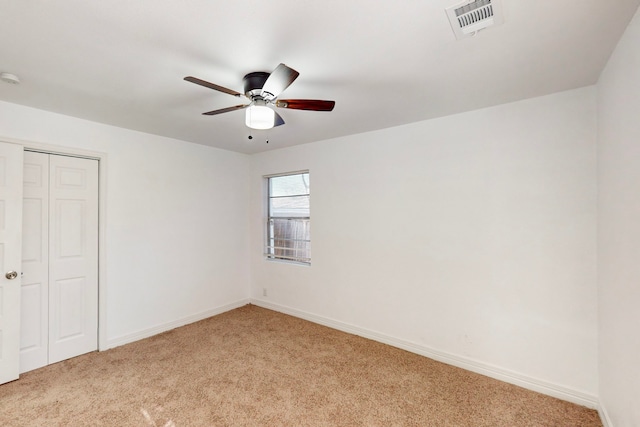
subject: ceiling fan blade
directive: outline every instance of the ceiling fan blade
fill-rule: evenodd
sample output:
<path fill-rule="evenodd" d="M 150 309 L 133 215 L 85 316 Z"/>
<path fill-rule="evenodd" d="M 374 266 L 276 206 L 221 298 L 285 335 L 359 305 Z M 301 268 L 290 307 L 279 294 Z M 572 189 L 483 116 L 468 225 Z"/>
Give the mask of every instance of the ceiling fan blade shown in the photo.
<path fill-rule="evenodd" d="M 288 87 L 299 76 L 299 72 L 290 68 L 281 62 L 276 69 L 271 73 L 265 82 L 262 89 L 261 94 L 262 97 L 269 100 L 273 100 Z"/>
<path fill-rule="evenodd" d="M 275 116 L 274 119 L 274 127 L 281 126 L 279 125 L 284 125 L 285 123 L 283 119 L 278 113 L 274 111 Z"/>
<path fill-rule="evenodd" d="M 251 104 L 246 104 L 248 105 L 238 105 L 221 109 L 211 111 L 203 113 L 201 114 L 206 115 L 215 115 L 233 111 L 241 109 L 243 109 L 249 106 Z"/>
<path fill-rule="evenodd" d="M 283 108 L 304 110 L 319 111 L 332 111 L 335 105 L 335 101 L 319 100 L 295 99 L 288 100 L 277 100 L 275 104 L 278 107 Z"/>
<path fill-rule="evenodd" d="M 243 96 L 240 93 L 224 87 L 190 76 L 186 76 L 183 80 L 190 82 L 212 89 L 232 95 L 238 97 Z"/>

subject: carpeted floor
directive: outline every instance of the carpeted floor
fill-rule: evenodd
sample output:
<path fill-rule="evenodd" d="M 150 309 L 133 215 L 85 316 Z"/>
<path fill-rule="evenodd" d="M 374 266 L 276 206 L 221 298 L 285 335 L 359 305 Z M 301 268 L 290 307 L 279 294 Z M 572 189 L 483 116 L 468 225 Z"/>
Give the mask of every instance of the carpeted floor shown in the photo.
<path fill-rule="evenodd" d="M 597 412 L 444 364 L 398 349 L 255 306 L 249 305 L 212 318 L 108 351 L 88 354 L 24 374 L 20 380 L 0 386 L 0 426 L 396 426 L 573 426 L 602 426 Z"/>

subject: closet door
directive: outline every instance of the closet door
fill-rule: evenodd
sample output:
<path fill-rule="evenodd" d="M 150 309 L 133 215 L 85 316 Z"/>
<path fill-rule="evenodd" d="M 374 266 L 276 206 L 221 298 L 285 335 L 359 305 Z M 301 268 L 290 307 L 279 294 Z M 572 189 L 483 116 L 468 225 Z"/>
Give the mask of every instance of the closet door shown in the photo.
<path fill-rule="evenodd" d="M 64 156 L 51 155 L 49 165 L 50 198 L 49 209 L 49 364 L 92 351 L 97 350 L 98 330 L 98 161 Z"/>
<path fill-rule="evenodd" d="M 25 372 L 48 365 L 48 354 L 49 296 L 48 292 L 49 258 L 49 154 L 24 152 L 24 171 L 23 175 L 24 187 L 23 213 L 22 280 L 20 344 L 20 373 Z"/>
<path fill-rule="evenodd" d="M 23 277 L 21 289 L 20 372 L 25 372 L 97 349 L 98 287 L 97 273 L 98 261 L 98 162 L 93 160 L 29 152 L 24 152 L 23 244 Z"/>

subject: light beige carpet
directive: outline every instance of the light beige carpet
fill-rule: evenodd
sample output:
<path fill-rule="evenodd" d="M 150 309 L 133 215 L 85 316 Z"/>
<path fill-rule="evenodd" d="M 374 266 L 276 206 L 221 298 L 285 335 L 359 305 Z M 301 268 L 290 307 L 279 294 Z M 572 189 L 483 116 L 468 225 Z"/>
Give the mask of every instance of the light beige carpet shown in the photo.
<path fill-rule="evenodd" d="M 24 374 L 20 380 L 0 386 L 0 426 L 379 426 L 601 426 L 597 412 L 422 357 L 411 353 L 275 312 L 249 305 L 151 338 L 103 352 L 85 355 Z"/>

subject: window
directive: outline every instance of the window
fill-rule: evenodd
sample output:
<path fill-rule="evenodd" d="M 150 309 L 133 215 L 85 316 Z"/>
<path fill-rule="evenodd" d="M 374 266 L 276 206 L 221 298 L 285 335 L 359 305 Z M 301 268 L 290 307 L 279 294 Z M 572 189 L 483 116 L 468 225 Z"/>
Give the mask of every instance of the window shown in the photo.
<path fill-rule="evenodd" d="M 310 201 L 309 172 L 302 172 L 293 174 L 267 177 L 267 186 L 268 190 L 267 203 L 268 201 L 266 259 L 276 259 L 305 264 L 310 264 Z"/>

